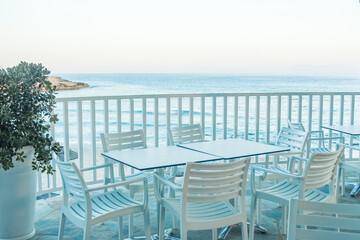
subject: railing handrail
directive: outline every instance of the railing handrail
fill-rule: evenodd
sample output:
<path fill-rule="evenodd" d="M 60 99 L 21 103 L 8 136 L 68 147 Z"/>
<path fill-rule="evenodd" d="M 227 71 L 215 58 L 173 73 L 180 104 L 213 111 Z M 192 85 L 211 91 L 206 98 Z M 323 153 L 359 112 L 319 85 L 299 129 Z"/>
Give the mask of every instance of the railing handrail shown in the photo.
<path fill-rule="evenodd" d="M 288 95 L 299 96 L 314 95 L 319 96 L 324 95 L 322 96 L 329 95 L 359 95 L 360 92 L 256 92 L 252 93 L 188 93 L 180 94 L 176 93 L 172 94 L 150 94 L 128 95 L 124 95 L 102 96 L 76 97 L 66 97 L 56 98 L 56 100 L 61 102 L 64 101 L 70 101 L 93 100 L 116 99 L 125 99 L 132 98 L 136 99 L 149 98 L 155 98 L 178 97 L 212 97 L 217 96 L 215 97 L 234 96 L 277 96 Z"/>

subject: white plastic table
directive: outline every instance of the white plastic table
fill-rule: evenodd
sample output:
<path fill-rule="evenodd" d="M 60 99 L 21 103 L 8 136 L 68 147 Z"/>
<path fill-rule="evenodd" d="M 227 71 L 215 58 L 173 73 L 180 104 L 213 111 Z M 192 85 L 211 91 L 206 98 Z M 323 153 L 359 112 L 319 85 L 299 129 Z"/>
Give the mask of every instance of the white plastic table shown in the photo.
<path fill-rule="evenodd" d="M 151 148 L 132 150 L 123 150 L 121 151 L 117 150 L 106 152 L 101 154 L 103 156 L 131 167 L 141 171 L 148 170 L 160 169 L 168 167 L 184 165 L 188 162 L 203 162 L 220 160 L 223 158 L 221 157 L 195 151 L 191 151 L 187 149 L 174 146 L 165 146 L 163 147 L 155 148 Z"/>
<path fill-rule="evenodd" d="M 360 136 L 360 125 L 336 125 L 338 126 L 323 125 L 322 128 L 324 128 L 335 131 L 342 133 L 347 134 L 351 136 Z"/>
<path fill-rule="evenodd" d="M 237 158 L 248 157 L 256 156 L 266 154 L 270 154 L 283 152 L 291 150 L 288 148 L 280 147 L 251 141 L 238 138 L 233 139 L 229 139 L 221 140 L 206 142 L 201 142 L 185 144 L 178 144 L 178 146 L 184 148 L 221 157 L 224 159 L 228 160 Z"/>
<path fill-rule="evenodd" d="M 349 135 L 351 137 L 356 136 L 360 136 L 360 125 L 337 125 L 333 126 L 325 125 L 321 127 L 324 128 L 335 131 L 345 134 Z M 345 162 L 341 164 L 347 167 L 351 167 L 351 168 L 360 172 L 360 163 L 358 162 Z M 355 185 L 351 192 L 351 196 L 353 197 L 358 193 L 360 192 L 360 183 L 359 183 Z"/>

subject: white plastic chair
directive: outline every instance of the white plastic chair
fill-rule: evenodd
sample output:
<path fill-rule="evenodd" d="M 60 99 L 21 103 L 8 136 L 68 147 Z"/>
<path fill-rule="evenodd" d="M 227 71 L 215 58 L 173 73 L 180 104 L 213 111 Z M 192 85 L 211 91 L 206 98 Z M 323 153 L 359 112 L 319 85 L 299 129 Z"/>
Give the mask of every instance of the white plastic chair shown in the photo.
<path fill-rule="evenodd" d="M 305 170 L 300 174 L 286 173 L 260 167 L 252 166 L 252 173 L 251 184 L 252 190 L 251 211 L 250 234 L 250 239 L 254 239 L 254 228 L 256 208 L 258 199 L 263 199 L 278 203 L 283 206 L 283 232 L 286 228 L 286 209 L 289 205 L 289 201 L 293 198 L 302 199 L 318 202 L 336 202 L 336 186 L 335 188 L 337 166 L 340 161 L 344 148 L 342 148 L 337 151 L 329 153 L 314 153 L 309 160 L 297 157 L 293 157 L 290 163 L 290 169 L 293 169 L 296 160 L 305 162 Z M 256 189 L 255 182 L 255 176 L 254 171 L 260 170 L 287 177 L 288 179 L 264 189 Z M 327 193 L 318 189 L 328 185 L 329 191 L 328 193 Z"/>
<path fill-rule="evenodd" d="M 360 206 L 356 204 L 340 204 L 313 202 L 294 199 L 290 199 L 289 218 L 287 240 L 328 240 L 332 239 L 341 240 L 360 240 Z"/>
<path fill-rule="evenodd" d="M 336 144 L 332 144 L 333 141 L 336 140 L 340 142 L 340 143 L 344 141 L 344 137 L 325 137 L 324 131 L 320 130 L 313 130 L 309 132 L 309 136 L 307 140 L 306 147 L 307 157 L 308 157 L 313 153 L 317 152 L 320 153 L 331 152 L 331 146 L 336 146 Z M 302 122 L 292 122 L 288 119 L 288 124 L 289 128 L 301 131 L 306 131 L 304 126 L 303 126 Z M 317 147 L 312 147 L 314 146 L 313 142 L 317 142 Z M 328 143 L 327 145 L 325 144 Z"/>
<path fill-rule="evenodd" d="M 146 239 L 150 240 L 150 223 L 148 205 L 148 197 L 147 182 L 146 178 L 135 178 L 129 181 L 125 181 L 116 183 L 111 183 L 98 187 L 88 188 L 84 180 L 81 172 L 84 171 L 94 170 L 105 167 L 109 168 L 111 174 L 110 179 L 114 180 L 113 175 L 113 169 L 111 164 L 107 164 L 80 170 L 77 167 L 75 163 L 63 162 L 55 161 L 60 171 L 64 188 L 63 195 L 63 201 L 58 240 L 63 239 L 66 218 L 76 225 L 82 228 L 84 232 L 83 240 L 89 240 L 91 233 L 91 226 L 111 219 L 118 218 L 119 224 L 119 239 L 124 239 L 122 217 L 126 215 L 137 213 L 142 213 L 144 217 L 144 226 Z M 135 201 L 129 194 L 125 187 L 139 181 L 143 186 L 143 202 Z M 119 189 L 115 188 L 123 187 Z"/>
<path fill-rule="evenodd" d="M 140 149 L 147 148 L 145 137 L 142 130 L 137 130 L 133 131 L 117 133 L 102 133 L 100 134 L 102 142 L 103 151 L 106 152 L 114 150 L 119 150 Z M 151 172 L 136 172 L 135 174 L 132 168 L 132 174 L 128 175 L 125 174 L 124 165 L 125 164 L 119 163 L 119 170 L 120 180 L 124 181 L 125 180 L 129 180 L 135 177 L 143 176 L 147 178 L 148 180 L 149 187 L 152 187 L 153 177 Z M 130 192 L 132 196 L 134 193 L 142 190 L 142 185 L 138 183 L 138 186 L 134 185 L 130 187 Z M 112 160 L 105 159 L 106 163 Z"/>
<path fill-rule="evenodd" d="M 102 142 L 103 151 L 106 152 L 114 150 L 121 150 L 140 149 L 147 148 L 145 137 L 142 130 L 137 130 L 133 131 L 117 133 L 102 133 L 100 134 Z M 124 164 L 119 163 L 119 169 L 120 181 L 132 180 L 133 178 L 143 177 L 147 178 L 148 185 L 149 189 L 153 187 L 153 177 L 152 172 L 147 171 L 134 173 L 134 169 L 131 169 L 132 174 L 126 175 L 124 168 Z M 142 191 L 144 185 L 138 182 L 128 186 L 130 192 L 130 196 L 133 197 L 136 192 Z M 129 217 L 129 236 L 133 236 L 133 217 L 131 214 Z M 105 163 L 112 161 L 105 158 Z"/>
<path fill-rule="evenodd" d="M 191 125 L 177 127 L 173 127 L 168 129 L 168 133 L 169 145 L 181 144 L 186 143 L 199 142 L 204 141 L 204 136 L 202 128 L 200 124 L 195 124 Z"/>
<path fill-rule="evenodd" d="M 191 125 L 168 128 L 167 134 L 168 134 L 169 145 L 173 146 L 174 145 L 178 144 L 182 144 L 205 141 L 204 137 L 203 130 L 200 124 L 195 124 Z M 172 166 L 170 175 L 174 176 L 175 177 L 182 177 L 184 174 L 184 167 L 173 167 Z"/>
<path fill-rule="evenodd" d="M 271 154 L 277 156 L 297 156 L 302 157 L 304 153 L 308 136 L 308 132 L 300 130 L 292 129 L 287 127 L 283 127 L 279 133 L 275 142 L 274 145 L 277 146 L 283 147 L 290 148 L 290 151 L 276 154 Z M 275 165 L 282 163 L 288 164 L 288 159 L 284 162 L 282 162 L 275 160 Z"/>
<path fill-rule="evenodd" d="M 290 151 L 286 152 L 271 154 L 266 158 L 266 162 L 262 164 L 265 168 L 270 169 L 276 172 L 290 173 L 289 164 L 289 160 L 293 156 L 297 156 L 302 157 L 306 146 L 306 142 L 308 137 L 308 133 L 301 130 L 293 129 L 287 127 L 283 127 L 280 131 L 278 135 L 274 144 L 276 146 L 290 148 Z M 281 178 L 281 176 L 260 170 L 256 170 L 254 173 L 257 180 L 258 187 L 262 189 L 262 184 L 264 180 L 277 180 Z M 257 219 L 258 224 L 261 220 L 261 202 L 259 199 L 257 210 L 258 210 Z M 271 155 L 274 159 L 272 163 L 269 162 L 269 158 Z M 297 171 L 302 171 L 300 164 L 300 169 Z M 280 160 L 280 157 L 286 160 Z M 251 171 L 248 175 L 252 175 Z"/>
<path fill-rule="evenodd" d="M 282 172 L 289 173 L 289 161 L 292 156 L 297 156 L 302 157 L 305 149 L 306 143 L 308 137 L 308 133 L 300 130 L 292 129 L 287 127 L 283 127 L 280 131 L 278 135 L 274 144 L 276 146 L 282 147 L 291 149 L 290 151 L 278 153 L 269 154 L 269 156 L 273 156 L 275 158 L 271 164 L 268 156 L 267 159 L 262 165 L 266 168 L 270 169 L 274 171 L 278 171 Z M 268 180 L 275 178 L 279 178 L 279 176 L 275 176 L 272 174 L 265 173 L 260 170 L 255 171 L 255 176 L 261 178 L 261 180 L 267 179 Z M 280 159 L 280 157 L 285 157 L 285 161 Z"/>
<path fill-rule="evenodd" d="M 242 239 L 248 239 L 246 219 L 246 207 L 245 203 L 247 170 L 250 162 L 250 158 L 243 158 L 233 162 L 213 164 L 209 163 L 187 163 L 186 168 L 183 186 L 181 187 L 163 178 L 155 173 L 156 183 L 160 182 L 170 187 L 181 191 L 178 197 L 162 197 L 158 191 L 156 196 L 160 206 L 160 222 L 159 229 L 160 239 L 164 239 L 163 230 L 165 226 L 164 219 L 166 210 L 176 216 L 180 221 L 180 229 L 181 239 L 186 240 L 188 230 L 199 230 L 212 229 L 212 239 L 217 239 L 217 228 L 219 228 L 239 223 L 241 223 L 242 231 Z"/>

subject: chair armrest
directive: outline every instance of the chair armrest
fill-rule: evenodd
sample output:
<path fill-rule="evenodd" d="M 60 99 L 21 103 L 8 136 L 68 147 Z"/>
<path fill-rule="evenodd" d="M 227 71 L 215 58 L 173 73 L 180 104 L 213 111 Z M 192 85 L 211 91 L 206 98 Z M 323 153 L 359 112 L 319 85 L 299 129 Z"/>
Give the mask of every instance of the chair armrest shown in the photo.
<path fill-rule="evenodd" d="M 183 188 L 179 186 L 169 180 L 164 178 L 157 173 L 155 171 L 154 176 L 154 189 L 155 197 L 158 202 L 162 200 L 163 196 L 163 185 L 165 184 L 176 191 L 181 191 L 182 189 Z M 159 183 L 161 182 L 162 184 Z"/>
<path fill-rule="evenodd" d="M 257 170 L 262 171 L 266 173 L 271 173 L 285 177 L 297 179 L 303 179 L 304 177 L 302 176 L 291 174 L 286 173 L 277 171 L 276 170 L 268 169 L 263 167 L 257 166 L 250 166 L 251 170 L 251 191 L 254 196 L 256 192 L 255 179 L 255 171 Z"/>
<path fill-rule="evenodd" d="M 94 167 L 84 168 L 80 169 L 81 172 L 95 170 L 101 168 L 103 168 L 108 167 L 113 168 L 113 164 L 101 164 L 103 165 L 92 166 Z"/>
<path fill-rule="evenodd" d="M 338 146 L 342 146 L 346 148 L 348 148 L 354 150 L 360 151 L 360 148 L 358 147 L 353 146 L 342 143 L 337 143 Z"/>
<path fill-rule="evenodd" d="M 114 188 L 112 189 L 116 190 L 116 187 L 129 185 L 133 183 L 140 182 L 142 181 L 144 186 L 143 191 L 143 204 L 144 208 L 148 208 L 148 188 L 147 179 L 144 177 L 138 177 L 131 180 L 114 183 L 101 186 L 92 188 L 85 189 L 85 195 L 87 195 L 89 197 L 90 192 L 105 190 L 109 188 Z"/>
<path fill-rule="evenodd" d="M 312 130 L 308 132 L 311 134 L 316 133 L 323 134 L 323 131 L 321 130 Z"/>
<path fill-rule="evenodd" d="M 91 167 L 87 168 L 84 168 L 80 169 L 80 172 L 91 171 L 96 170 L 102 168 L 107 168 L 108 166 L 110 173 L 109 171 L 110 177 L 110 182 L 113 183 L 115 182 L 114 172 L 113 168 L 113 164 L 109 163 L 108 164 L 104 164 Z M 105 179 L 103 180 L 105 180 L 105 184 L 109 183 L 108 182 L 107 178 Z"/>
<path fill-rule="evenodd" d="M 180 190 L 183 188 L 179 186 L 167 179 L 161 176 L 157 173 L 155 171 L 154 175 L 154 179 L 155 178 L 159 181 L 163 183 L 176 190 Z"/>
<path fill-rule="evenodd" d="M 117 188 L 115 187 L 130 185 L 130 184 L 143 181 L 144 183 L 145 188 L 147 188 L 147 179 L 144 177 L 137 177 L 131 180 L 123 181 L 115 183 L 113 183 L 97 187 L 91 188 L 87 188 L 85 191 L 86 193 L 96 191 L 102 190 L 110 188 Z"/>
<path fill-rule="evenodd" d="M 308 141 L 316 141 L 331 140 L 341 140 L 339 141 L 344 142 L 344 137 L 316 137 L 314 138 L 308 138 Z"/>
<path fill-rule="evenodd" d="M 266 168 L 259 166 L 250 166 L 252 172 L 252 176 L 255 171 L 255 170 L 264 171 L 266 173 L 270 173 L 278 175 L 285 177 L 292 178 L 302 178 L 302 176 L 287 173 L 278 171 L 271 169 Z"/>
<path fill-rule="evenodd" d="M 298 156 L 294 156 L 290 159 L 289 164 L 289 171 L 292 173 L 294 173 L 295 161 L 297 161 L 307 163 L 308 161 L 308 159 L 299 157 Z M 301 170 L 300 172 L 299 170 L 299 174 L 301 174 L 302 171 L 302 168 L 298 169 Z"/>

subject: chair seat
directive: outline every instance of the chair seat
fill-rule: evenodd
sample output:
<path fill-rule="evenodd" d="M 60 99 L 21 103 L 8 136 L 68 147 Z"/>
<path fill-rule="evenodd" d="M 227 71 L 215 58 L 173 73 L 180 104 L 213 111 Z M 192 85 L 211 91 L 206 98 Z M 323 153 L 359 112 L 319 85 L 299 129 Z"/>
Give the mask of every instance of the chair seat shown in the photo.
<path fill-rule="evenodd" d="M 266 199 L 277 202 L 284 205 L 288 205 L 290 199 L 297 198 L 299 198 L 299 185 L 297 182 L 293 182 L 283 181 L 268 188 L 262 189 L 257 190 L 256 194 L 260 197 L 264 199 Z M 310 189 L 305 191 L 305 200 L 310 201 L 321 202 L 326 201 L 329 195 L 329 194 L 316 189 Z"/>
<path fill-rule="evenodd" d="M 228 226 L 227 219 L 229 222 L 234 221 L 233 219 L 238 217 L 237 212 L 240 216 L 240 212 L 233 207 L 228 201 L 219 201 L 221 202 L 201 203 L 187 203 L 187 222 L 191 222 L 199 225 L 194 228 L 203 229 L 208 229 L 209 224 L 214 221 L 218 223 L 221 218 L 225 221 L 223 226 Z M 172 198 L 168 199 L 164 199 L 163 204 L 168 210 L 178 216 L 181 212 L 181 203 L 179 198 Z"/>
<path fill-rule="evenodd" d="M 126 192 L 119 190 L 115 192 L 108 192 L 92 197 L 92 205 L 91 203 L 92 211 L 92 217 L 93 221 L 97 222 L 101 222 L 102 220 L 101 218 L 109 214 L 114 214 L 114 212 L 119 211 L 138 212 L 143 212 L 143 203 L 133 200 Z M 77 217 L 83 220 L 85 220 L 86 205 L 85 202 L 79 202 L 69 206 L 68 211 L 72 212 L 72 215 Z M 133 208 L 138 208 L 138 211 L 137 211 Z"/>

